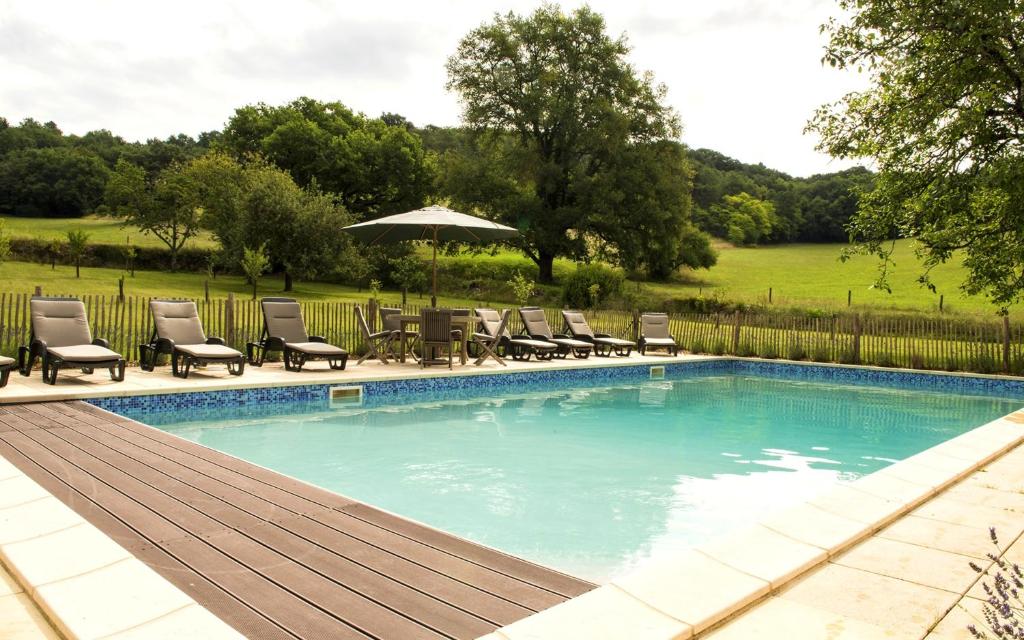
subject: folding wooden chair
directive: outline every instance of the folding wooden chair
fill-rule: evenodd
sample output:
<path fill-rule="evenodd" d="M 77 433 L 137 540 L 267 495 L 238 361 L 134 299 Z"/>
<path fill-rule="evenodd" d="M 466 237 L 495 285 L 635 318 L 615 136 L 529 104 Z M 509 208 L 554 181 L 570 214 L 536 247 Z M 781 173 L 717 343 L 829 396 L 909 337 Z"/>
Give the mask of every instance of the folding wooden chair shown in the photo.
<path fill-rule="evenodd" d="M 504 338 L 505 330 L 510 314 L 510 310 L 506 310 L 502 313 L 500 322 L 493 335 L 489 333 L 473 333 L 473 340 L 480 350 L 480 354 L 473 364 L 479 366 L 490 357 L 503 366 L 508 366 L 502 357 L 498 355 L 497 350 Z"/>
<path fill-rule="evenodd" d="M 368 325 L 361 307 L 356 304 L 355 309 L 357 320 L 357 324 L 362 335 L 367 351 L 357 360 L 356 365 L 361 364 L 367 359 L 371 357 L 375 357 L 383 364 L 389 364 L 386 355 L 389 345 L 393 338 L 393 332 L 389 330 L 373 333 L 370 332 Z"/>

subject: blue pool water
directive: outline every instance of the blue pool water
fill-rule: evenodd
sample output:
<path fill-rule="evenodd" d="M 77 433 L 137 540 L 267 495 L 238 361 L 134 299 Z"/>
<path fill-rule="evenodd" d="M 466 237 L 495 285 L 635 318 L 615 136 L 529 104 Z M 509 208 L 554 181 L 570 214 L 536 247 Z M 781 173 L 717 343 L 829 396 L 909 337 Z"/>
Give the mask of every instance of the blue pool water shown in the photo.
<path fill-rule="evenodd" d="M 128 415 L 185 438 L 519 556 L 595 581 L 606 581 L 658 555 L 699 543 L 760 518 L 765 513 L 812 497 L 837 482 L 849 482 L 1021 407 L 1023 399 L 745 375 L 713 374 L 662 380 L 621 381 L 563 389 L 514 387 L 482 397 L 436 398 L 427 395 L 332 409 L 323 401 L 168 412 L 123 411 Z"/>

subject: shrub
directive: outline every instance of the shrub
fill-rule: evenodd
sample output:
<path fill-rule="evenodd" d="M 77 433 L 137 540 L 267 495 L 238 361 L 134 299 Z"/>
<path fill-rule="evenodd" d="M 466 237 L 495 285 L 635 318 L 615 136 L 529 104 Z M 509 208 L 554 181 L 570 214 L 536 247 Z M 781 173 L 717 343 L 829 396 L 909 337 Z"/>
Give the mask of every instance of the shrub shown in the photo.
<path fill-rule="evenodd" d="M 893 357 L 890 353 L 886 352 L 882 352 L 876 356 L 875 363 L 877 366 L 890 368 L 898 366 Z"/>
<path fill-rule="evenodd" d="M 690 344 L 689 349 L 690 352 L 696 354 L 705 353 L 705 346 L 702 340 L 696 339 Z"/>
<path fill-rule="evenodd" d="M 527 304 L 535 288 L 535 282 L 517 270 L 507 283 L 513 295 L 516 302 L 519 306 L 523 306 Z"/>
<path fill-rule="evenodd" d="M 748 341 L 741 341 L 738 347 L 736 355 L 742 357 L 751 357 L 756 355 L 757 351 L 752 343 Z"/>
<path fill-rule="evenodd" d="M 982 581 L 982 587 L 988 597 L 982 609 L 986 627 L 998 638 L 1019 639 L 1024 638 L 1024 602 L 1021 595 L 1024 590 L 1024 572 L 1018 564 L 1007 561 L 1002 553 L 995 528 L 989 527 L 989 537 L 996 550 L 986 555 L 994 563 L 991 569 L 985 570 L 973 561 L 969 562 L 970 568 L 977 573 L 991 578 L 991 582 Z M 972 624 L 966 628 L 973 637 L 982 639 L 991 637 L 983 630 L 979 630 L 976 625 Z"/>
<path fill-rule="evenodd" d="M 831 362 L 832 358 L 828 348 L 823 345 L 816 345 L 811 355 L 811 359 L 815 362 Z"/>
<path fill-rule="evenodd" d="M 581 264 L 563 281 L 563 303 L 570 308 L 585 308 L 599 305 L 604 299 L 621 294 L 625 277 L 622 271 L 600 264 Z"/>
<path fill-rule="evenodd" d="M 911 354 L 911 368 L 916 369 L 925 369 L 927 368 L 924 356 L 922 354 L 914 352 L 916 353 Z"/>
<path fill-rule="evenodd" d="M 766 359 L 776 359 L 780 356 L 777 350 L 774 346 L 769 344 L 762 349 L 759 354 L 759 357 Z"/>
<path fill-rule="evenodd" d="M 713 345 L 711 349 L 712 355 L 723 355 L 726 350 L 726 345 L 724 340 L 718 339 Z"/>
<path fill-rule="evenodd" d="M 838 361 L 842 364 L 859 364 L 858 359 L 855 354 L 852 348 L 847 347 L 843 349 L 840 353 Z"/>
<path fill-rule="evenodd" d="M 1001 365 L 990 353 L 982 352 L 976 354 L 970 361 L 968 367 L 969 370 L 977 373 L 990 374 L 999 372 L 1001 369 Z"/>
<path fill-rule="evenodd" d="M 789 345 L 787 352 L 787 358 L 791 360 L 804 360 L 807 356 L 807 351 L 799 341 L 795 341 Z"/>

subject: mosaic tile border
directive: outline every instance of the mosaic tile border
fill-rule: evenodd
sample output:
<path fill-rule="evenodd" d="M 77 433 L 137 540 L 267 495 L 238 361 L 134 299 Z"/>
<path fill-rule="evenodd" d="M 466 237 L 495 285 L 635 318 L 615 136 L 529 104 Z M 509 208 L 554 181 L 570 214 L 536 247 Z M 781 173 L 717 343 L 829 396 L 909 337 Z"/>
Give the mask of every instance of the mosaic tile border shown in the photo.
<path fill-rule="evenodd" d="M 664 364 L 666 379 L 677 379 L 701 375 L 754 375 L 793 380 L 876 386 L 1024 398 L 1024 380 L 1014 379 L 860 367 L 724 358 Z M 441 400 L 464 399 L 482 395 L 519 392 L 549 388 L 553 385 L 566 388 L 616 382 L 636 382 L 649 379 L 651 365 L 618 366 L 556 369 L 489 374 L 450 375 L 366 381 L 347 381 L 346 385 L 362 385 L 364 406 L 377 406 L 424 399 Z M 337 384 L 302 385 L 95 398 L 86 401 L 104 409 L 142 419 L 149 413 L 163 414 L 187 410 L 248 407 L 256 414 L 272 405 L 307 403 L 326 409 L 329 389 Z"/>

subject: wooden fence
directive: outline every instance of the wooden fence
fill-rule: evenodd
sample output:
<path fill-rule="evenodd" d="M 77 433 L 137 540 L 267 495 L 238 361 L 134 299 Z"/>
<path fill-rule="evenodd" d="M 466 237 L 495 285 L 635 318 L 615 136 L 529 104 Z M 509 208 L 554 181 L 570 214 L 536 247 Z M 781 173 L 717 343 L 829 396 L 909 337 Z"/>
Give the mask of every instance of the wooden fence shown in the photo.
<path fill-rule="evenodd" d="M 711 314 L 671 314 L 670 329 L 683 348 L 693 352 L 940 370 L 1024 375 L 1024 325 L 1000 317 L 989 321 L 947 317 L 900 317 L 841 314 L 830 316 L 738 312 Z M 108 338 L 112 347 L 132 362 L 137 361 L 139 343 L 147 342 L 152 332 L 152 318 L 148 308 L 150 297 L 83 296 L 94 336 Z M 225 299 L 194 299 L 207 334 L 223 337 L 230 345 L 243 351 L 247 342 L 259 339 L 263 323 L 258 301 L 229 297 Z M 302 302 L 302 308 L 309 332 L 357 353 L 363 348 L 351 302 Z M 15 355 L 19 345 L 26 344 L 30 334 L 29 293 L 0 293 L 0 354 Z M 600 310 L 585 312 L 594 331 L 636 339 L 639 327 L 638 314 L 624 311 Z M 559 309 L 546 308 L 545 313 L 554 332 L 562 331 L 564 325 Z M 378 323 L 370 301 L 364 307 L 372 327 Z M 522 330 L 521 321 L 515 313 L 510 325 L 514 334 Z M 418 305 L 405 305 L 406 312 L 419 313 Z"/>

